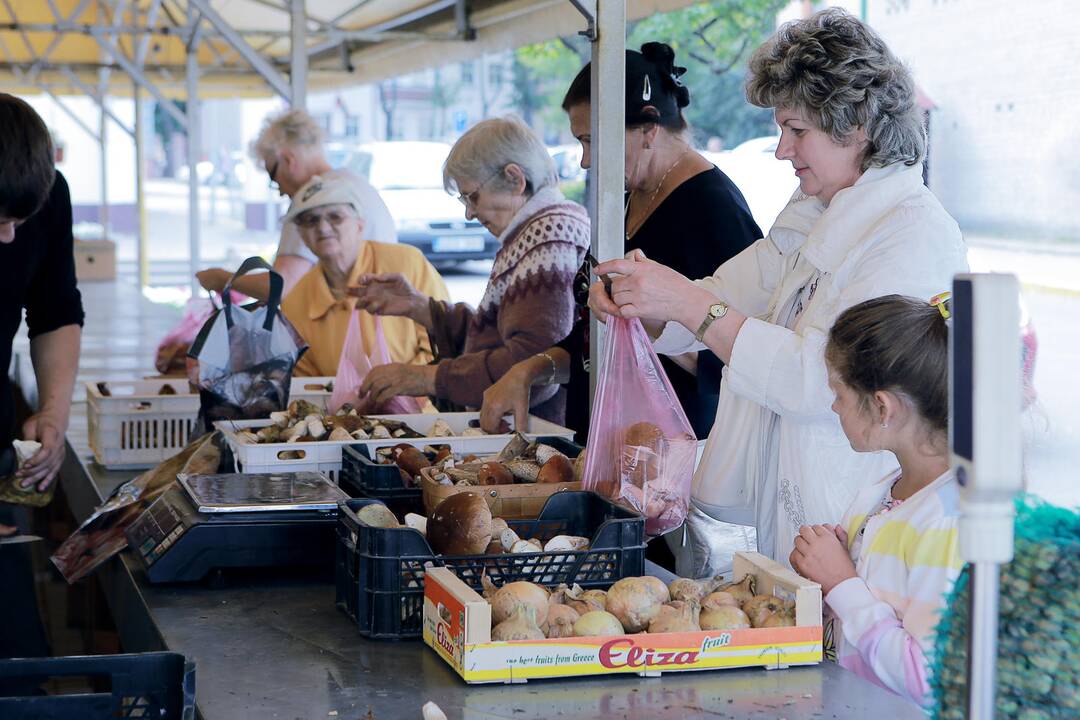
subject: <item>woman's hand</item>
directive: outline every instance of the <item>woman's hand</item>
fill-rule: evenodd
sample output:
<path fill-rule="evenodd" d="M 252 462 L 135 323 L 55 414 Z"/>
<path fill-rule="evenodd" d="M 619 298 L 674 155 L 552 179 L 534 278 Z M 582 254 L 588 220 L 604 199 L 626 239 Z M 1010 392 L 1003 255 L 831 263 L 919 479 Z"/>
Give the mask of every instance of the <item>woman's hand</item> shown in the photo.
<path fill-rule="evenodd" d="M 588 306 L 600 322 L 606 323 L 608 315 L 621 316 L 617 306 L 611 298 L 612 277 L 604 275 L 590 287 Z M 638 248 L 627 252 L 624 259 L 633 262 L 640 262 L 646 259 L 645 253 Z M 599 265 L 592 269 L 594 273 L 599 274 L 598 269 Z"/>
<path fill-rule="evenodd" d="M 611 298 L 620 316 L 629 318 L 633 317 L 664 322 L 680 320 L 688 297 L 699 289 L 690 280 L 668 267 L 644 258 L 639 252 L 636 259 L 614 260 L 598 265 L 595 271 L 599 275 L 609 274 L 613 276 L 611 284 Z"/>
<path fill-rule="evenodd" d="M 401 273 L 389 273 L 387 274 L 367 274 L 359 276 L 357 285 L 346 289 L 347 294 L 357 298 L 356 307 L 375 315 L 398 316 L 407 317 L 430 329 L 431 321 L 429 304 L 429 298 L 415 289 Z"/>
<path fill-rule="evenodd" d="M 24 488 L 28 488 L 35 484 L 38 492 L 45 492 L 56 478 L 65 456 L 65 442 L 64 435 L 67 424 L 65 419 L 43 412 L 32 416 L 23 424 L 22 431 L 23 439 L 39 441 L 43 446 L 15 473 L 16 481 Z"/>
<path fill-rule="evenodd" d="M 509 427 L 503 417 L 512 413 L 516 428 L 527 428 L 533 378 L 527 366 L 531 358 L 516 364 L 494 384 L 484 391 L 482 407 L 480 413 L 480 427 L 484 432 L 492 434 L 501 434 L 509 431 Z"/>
<path fill-rule="evenodd" d="M 437 365 L 415 365 L 398 363 L 375 366 L 367 375 L 359 391 L 360 397 L 379 406 L 399 395 L 416 397 L 434 395 Z"/>
<path fill-rule="evenodd" d="M 835 586 L 846 580 L 858 576 L 855 567 L 845 546 L 841 543 L 835 528 L 827 525 L 801 526 L 799 534 L 795 539 L 795 546 L 789 558 L 792 567 L 801 575 L 821 585 L 823 596 L 828 594 Z"/>

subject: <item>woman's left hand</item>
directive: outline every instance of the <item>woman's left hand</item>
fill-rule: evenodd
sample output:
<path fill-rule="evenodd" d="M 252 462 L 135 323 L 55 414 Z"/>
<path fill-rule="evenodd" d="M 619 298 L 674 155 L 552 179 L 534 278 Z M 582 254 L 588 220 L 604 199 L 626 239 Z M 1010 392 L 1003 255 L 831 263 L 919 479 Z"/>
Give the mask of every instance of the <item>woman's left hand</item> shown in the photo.
<path fill-rule="evenodd" d="M 358 394 L 376 405 L 380 405 L 399 395 L 416 397 L 434 395 L 437 365 L 416 365 L 397 363 L 375 366 L 367 375 Z"/>
<path fill-rule="evenodd" d="M 799 534 L 795 539 L 795 546 L 789 558 L 791 565 L 800 575 L 820 584 L 824 597 L 838 584 L 857 575 L 856 569 L 847 550 L 840 542 L 835 531 L 831 526 L 821 525 L 801 526 Z"/>
<path fill-rule="evenodd" d="M 665 322 L 678 320 L 688 298 L 697 288 L 689 279 L 668 267 L 642 257 L 638 260 L 627 259 L 608 261 L 597 266 L 595 271 L 598 275 L 611 274 L 613 278 L 611 285 L 611 297 L 619 309 L 621 316 L 628 318 L 634 317 Z"/>

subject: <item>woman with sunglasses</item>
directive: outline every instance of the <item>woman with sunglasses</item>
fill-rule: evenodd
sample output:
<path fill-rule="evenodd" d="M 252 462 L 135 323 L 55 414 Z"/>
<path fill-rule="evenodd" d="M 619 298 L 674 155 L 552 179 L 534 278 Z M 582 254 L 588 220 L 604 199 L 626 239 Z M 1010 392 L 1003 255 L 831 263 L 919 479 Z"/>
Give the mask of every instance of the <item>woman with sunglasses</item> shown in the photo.
<path fill-rule="evenodd" d="M 558 189 L 554 163 L 540 139 L 521 120 L 506 118 L 481 121 L 454 144 L 444 166 L 444 185 L 464 203 L 466 219 L 476 219 L 498 238 L 500 245 L 485 292 L 478 309 L 433 298 L 398 274 L 365 274 L 350 292 L 357 297 L 357 306 L 374 314 L 406 317 L 427 328 L 438 362 L 422 369 L 399 364 L 376 367 L 368 375 L 362 388 L 372 402 L 381 403 L 397 395 L 434 396 L 443 408 L 480 407 L 485 391 L 516 363 L 550 347 L 567 336 L 574 322 L 573 280 L 590 242 L 589 218 L 583 207 L 567 200 Z M 559 423 L 564 421 L 566 393 L 555 385 L 533 395 L 532 413 Z"/>
<path fill-rule="evenodd" d="M 282 311 L 310 347 L 296 364 L 295 374 L 302 376 L 335 376 L 355 304 L 345 291 L 362 275 L 370 273 L 396 273 L 432 297 L 446 301 L 448 293 L 442 278 L 417 248 L 408 245 L 364 240 L 367 208 L 354 183 L 335 174 L 326 177 L 316 176 L 296 191 L 286 222 L 293 225 L 307 248 L 317 260 L 315 266 L 301 277 L 281 303 Z M 432 354 L 426 331 L 408 318 L 389 318 L 380 323 L 391 357 L 403 363 L 423 364 L 430 361 Z M 375 350 L 376 330 L 373 315 L 361 311 L 358 320 L 366 351 L 369 355 Z"/>

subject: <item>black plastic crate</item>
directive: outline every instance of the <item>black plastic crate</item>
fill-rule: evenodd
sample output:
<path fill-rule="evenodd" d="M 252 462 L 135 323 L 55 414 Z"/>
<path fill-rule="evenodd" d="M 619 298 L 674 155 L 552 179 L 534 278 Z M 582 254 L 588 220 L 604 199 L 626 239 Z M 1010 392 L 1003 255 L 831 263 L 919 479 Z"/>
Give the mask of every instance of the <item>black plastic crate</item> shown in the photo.
<path fill-rule="evenodd" d="M 342 447 L 342 469 L 338 479 L 340 487 L 351 496 L 382 499 L 395 514 L 407 512 L 424 513 L 421 487 L 406 487 L 396 464 L 380 464 L 373 459 L 377 450 L 366 443 Z M 562 437 L 538 437 L 537 441 L 555 448 L 572 459 L 577 457 L 582 447 Z M 430 444 L 439 446 L 441 438 L 432 438 Z"/>
<path fill-rule="evenodd" d="M 481 592 L 481 577 L 485 572 L 496 585 L 522 580 L 548 585 L 579 583 L 583 588 L 606 587 L 620 579 L 644 574 L 645 542 L 643 517 L 592 492 L 569 491 L 551 495 L 537 519 L 507 521 L 522 539 L 537 538 L 544 541 L 561 534 L 591 537 L 590 547 L 585 551 L 494 555 L 437 556 L 423 535 L 411 528 L 372 528 L 359 522 L 356 513 L 367 504 L 382 502 L 375 499 L 353 499 L 340 504 L 335 572 L 337 605 L 357 622 L 361 634 L 373 638 L 412 638 L 421 636 L 425 563 L 449 567 L 466 583 Z"/>
<path fill-rule="evenodd" d="M 82 720 L 125 718 L 157 718 L 163 720 L 195 720 L 195 667 L 182 654 L 167 652 L 0 660 L 0 716 L 6 720 L 35 720 L 47 718 L 78 718 Z M 50 678 L 88 677 L 94 685 L 108 685 L 108 691 L 60 695 L 24 695 Z"/>

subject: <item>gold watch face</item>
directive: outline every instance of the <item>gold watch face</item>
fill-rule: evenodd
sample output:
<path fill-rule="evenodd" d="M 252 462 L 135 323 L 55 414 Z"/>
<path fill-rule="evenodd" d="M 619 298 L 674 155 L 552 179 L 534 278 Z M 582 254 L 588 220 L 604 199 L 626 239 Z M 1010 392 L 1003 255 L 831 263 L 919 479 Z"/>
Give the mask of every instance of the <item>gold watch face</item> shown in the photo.
<path fill-rule="evenodd" d="M 711 317 L 716 318 L 722 317 L 726 312 L 727 308 L 726 304 L 718 303 L 710 306 L 709 313 Z"/>

